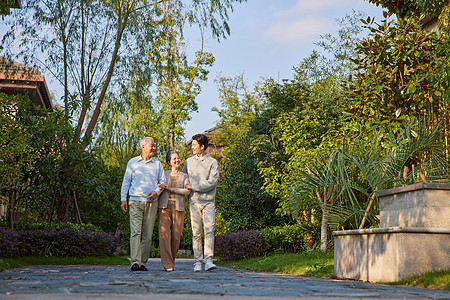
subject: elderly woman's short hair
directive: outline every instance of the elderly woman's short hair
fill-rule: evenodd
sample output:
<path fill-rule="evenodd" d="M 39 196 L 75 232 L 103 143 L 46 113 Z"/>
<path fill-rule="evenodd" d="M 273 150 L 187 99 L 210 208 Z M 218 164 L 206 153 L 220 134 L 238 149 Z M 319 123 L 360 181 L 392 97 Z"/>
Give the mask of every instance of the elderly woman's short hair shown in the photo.
<path fill-rule="evenodd" d="M 172 154 L 177 154 L 179 157 L 179 155 L 178 151 L 174 150 L 169 150 L 166 154 L 166 161 L 170 166 L 170 162 Z"/>

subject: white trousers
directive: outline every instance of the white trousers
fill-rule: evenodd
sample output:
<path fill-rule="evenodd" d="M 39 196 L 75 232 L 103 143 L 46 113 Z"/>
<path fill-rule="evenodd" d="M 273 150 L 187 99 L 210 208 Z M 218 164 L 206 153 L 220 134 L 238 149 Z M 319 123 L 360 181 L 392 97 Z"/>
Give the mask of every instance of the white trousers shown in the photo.
<path fill-rule="evenodd" d="M 203 262 L 212 262 L 213 258 L 214 250 L 214 238 L 215 216 L 215 202 L 208 202 L 206 203 L 190 203 L 189 205 L 191 224 L 193 235 L 193 250 L 194 254 L 195 264 L 200 264 Z M 202 223 L 204 226 L 205 246 L 203 252 L 202 239 Z"/>

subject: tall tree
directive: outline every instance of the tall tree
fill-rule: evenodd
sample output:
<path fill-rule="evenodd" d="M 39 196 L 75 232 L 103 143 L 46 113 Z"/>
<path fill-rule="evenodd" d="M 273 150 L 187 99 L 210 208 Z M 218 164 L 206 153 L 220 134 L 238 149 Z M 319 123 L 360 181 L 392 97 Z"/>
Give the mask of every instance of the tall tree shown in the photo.
<path fill-rule="evenodd" d="M 198 24 L 201 42 L 199 48 L 194 54 L 195 58 L 192 62 L 189 62 L 188 52 L 189 48 L 185 39 L 184 33 L 190 13 L 180 2 L 164 2 L 156 12 L 157 18 L 149 27 L 141 26 L 143 48 L 150 49 L 147 53 L 147 58 L 153 69 L 153 78 L 151 82 L 156 89 L 156 98 L 161 108 L 161 119 L 167 147 L 173 149 L 180 138 L 184 137 L 184 125 L 189 121 L 192 112 L 197 111 L 198 106 L 194 99 L 201 91 L 199 82 L 206 80 L 209 72 L 207 68 L 213 65 L 214 59 L 212 54 L 204 51 L 204 34 L 205 29 L 203 23 Z"/>
<path fill-rule="evenodd" d="M 265 97 L 263 97 L 262 83 L 256 83 L 251 91 L 242 74 L 234 77 L 227 77 L 218 75 L 215 81 L 218 90 L 221 107 L 213 107 L 212 110 L 217 113 L 219 118 L 217 122 L 218 130 L 213 134 L 212 138 L 217 144 L 231 147 L 249 132 L 251 128 L 251 124 L 257 117 L 261 115 L 262 111 L 265 107 Z"/>
<path fill-rule="evenodd" d="M 347 95 L 355 100 L 351 111 L 365 117 L 369 117 L 379 121 L 386 120 L 393 121 L 402 116 L 421 116 L 432 111 L 434 98 L 443 91 L 437 91 L 430 83 L 427 77 L 428 70 L 437 67 L 436 53 L 433 46 L 438 42 L 436 34 L 422 31 L 419 24 L 410 20 L 399 19 L 397 22 L 385 20 L 379 25 L 374 25 L 374 19 L 369 17 L 364 22 L 371 31 L 369 38 L 360 42 L 357 47 L 358 58 L 353 59 L 359 73 L 350 78 L 349 85 L 345 87 L 351 92 Z"/>
<path fill-rule="evenodd" d="M 395 14 L 399 18 L 415 17 L 419 17 L 423 14 L 434 16 L 438 16 L 444 11 L 449 9 L 450 5 L 447 0 L 417 0 L 413 1 L 409 0 L 366 0 L 369 2 L 376 5 L 380 5 L 385 8 L 391 13 Z M 445 12 L 449 13 L 450 11 Z"/>
<path fill-rule="evenodd" d="M 159 18 L 157 12 L 160 6 L 169 3 L 184 3 L 179 0 L 155 0 L 151 1 L 141 0 L 105 1 L 98 0 L 44 1 L 30 0 L 25 3 L 22 11 L 13 14 L 14 20 L 13 28 L 6 35 L 3 40 L 10 43 L 6 48 L 9 52 L 9 56 L 19 57 L 28 65 L 50 73 L 56 78 L 63 88 L 64 92 L 62 99 L 66 120 L 72 121 L 74 129 L 71 137 L 60 141 L 60 153 L 65 167 L 76 177 L 74 161 L 70 158 L 86 149 L 89 144 L 106 95 L 118 67 L 123 67 L 122 72 L 128 68 L 118 63 L 127 61 L 125 57 L 136 53 L 135 44 L 137 37 L 136 25 L 144 14 L 150 24 Z M 195 23 L 201 23 L 211 29 L 213 36 L 217 38 L 224 37 L 229 34 L 228 13 L 232 8 L 232 4 L 244 0 L 216 0 L 210 1 L 190 0 L 189 20 Z M 70 196 L 74 193 L 64 184 L 60 189 L 59 209 L 58 219 L 66 222 Z"/>

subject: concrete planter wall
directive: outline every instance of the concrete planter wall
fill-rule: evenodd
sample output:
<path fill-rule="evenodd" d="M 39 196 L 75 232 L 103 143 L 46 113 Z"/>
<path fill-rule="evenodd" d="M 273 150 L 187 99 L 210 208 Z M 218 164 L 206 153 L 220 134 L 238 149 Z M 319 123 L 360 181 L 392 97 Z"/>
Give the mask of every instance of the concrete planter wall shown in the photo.
<path fill-rule="evenodd" d="M 335 247 L 335 277 L 345 278 L 377 282 L 387 282 L 400 280 L 413 275 L 435 270 L 450 269 L 450 184 L 421 183 L 413 185 L 378 192 L 380 207 L 380 228 L 360 230 L 346 230 L 333 232 Z"/>
<path fill-rule="evenodd" d="M 450 184 L 426 183 L 418 183 L 416 184 L 377 192 L 380 205 L 380 227 L 400 226 L 405 227 L 438 228 L 450 228 Z"/>

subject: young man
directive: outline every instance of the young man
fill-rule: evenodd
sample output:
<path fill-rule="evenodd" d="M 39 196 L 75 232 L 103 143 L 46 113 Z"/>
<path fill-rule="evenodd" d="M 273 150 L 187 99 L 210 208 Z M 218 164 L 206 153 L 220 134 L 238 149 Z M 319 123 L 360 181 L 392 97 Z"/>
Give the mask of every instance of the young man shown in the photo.
<path fill-rule="evenodd" d="M 191 189 L 189 204 L 191 223 L 193 233 L 194 271 L 199 273 L 202 269 L 202 263 L 205 263 L 205 271 L 216 269 L 216 267 L 213 263 L 214 241 L 215 211 L 215 200 L 216 188 L 219 178 L 219 167 L 217 161 L 205 152 L 208 146 L 208 138 L 202 134 L 197 134 L 192 137 L 192 144 L 191 146 L 194 156 L 187 158 L 183 171 L 189 175 L 190 184 L 185 187 Z M 204 226 L 205 238 L 204 254 L 202 248 L 202 222 Z"/>
<path fill-rule="evenodd" d="M 157 197 L 162 191 L 157 188 L 157 184 L 166 183 L 163 167 L 160 161 L 152 157 L 156 152 L 156 147 L 153 139 L 149 137 L 145 137 L 140 141 L 141 151 L 141 155 L 133 158 L 129 160 L 123 180 L 121 191 L 121 208 L 125 213 L 128 207 L 127 202 L 127 193 L 129 195 L 130 231 L 131 231 L 130 242 L 131 271 L 148 271 L 145 266 L 150 254 L 153 228 L 156 218 L 158 206 Z"/>

